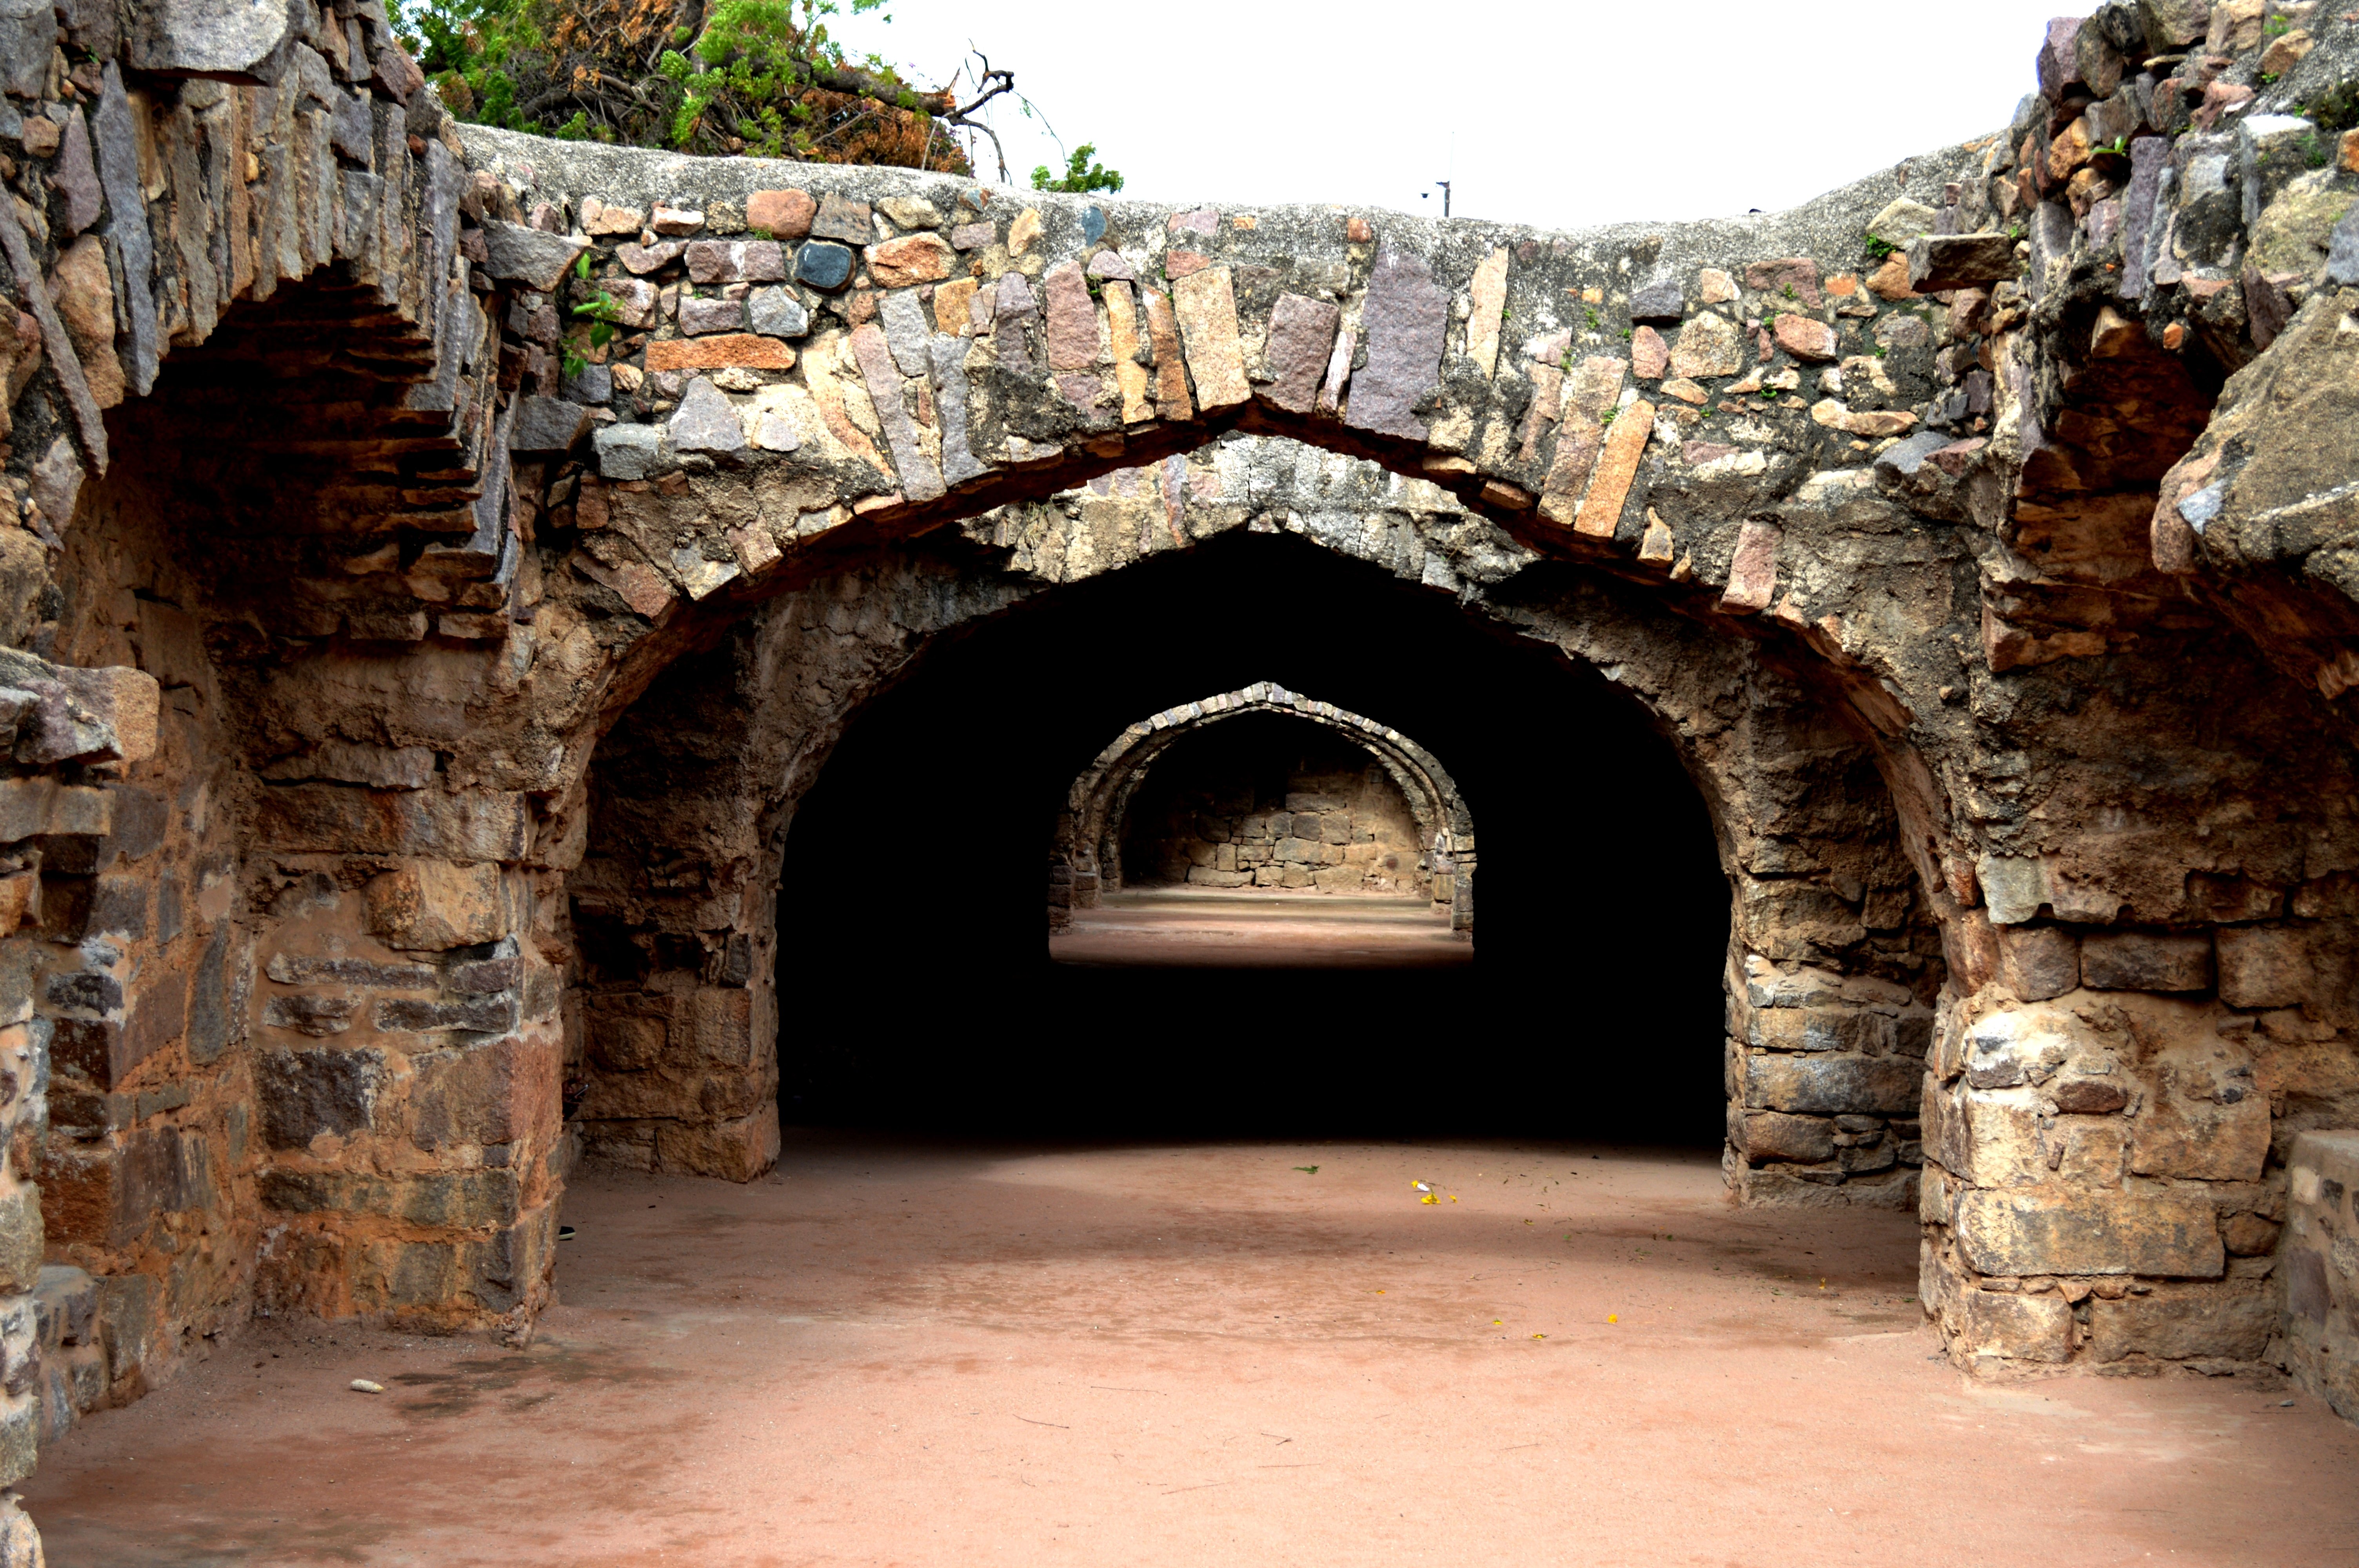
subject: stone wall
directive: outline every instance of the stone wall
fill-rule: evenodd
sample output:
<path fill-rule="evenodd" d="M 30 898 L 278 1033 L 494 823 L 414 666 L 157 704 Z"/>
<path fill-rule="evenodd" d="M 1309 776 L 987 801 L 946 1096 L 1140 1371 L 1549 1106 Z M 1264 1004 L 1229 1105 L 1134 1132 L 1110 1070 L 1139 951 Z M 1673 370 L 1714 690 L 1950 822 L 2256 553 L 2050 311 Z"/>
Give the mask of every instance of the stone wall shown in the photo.
<path fill-rule="evenodd" d="M 2359 1420 L 2359 1132 L 2305 1133 L 2295 1141 L 2288 1163 L 2290 1174 L 2288 1213 L 2282 1251 L 2287 1293 L 2277 1353 L 2297 1379 L 2347 1419 Z"/>
<path fill-rule="evenodd" d="M 91 1275 L 108 1399 L 164 1377 L 182 1341 L 260 1306 L 530 1332 L 568 1153 L 559 1064 L 580 1061 L 592 1131 L 647 1163 L 745 1173 L 765 1162 L 778 1020 L 761 946 L 783 820 L 843 722 L 942 630 L 1233 527 L 1295 533 L 1389 569 L 1627 689 L 1679 750 L 1712 810 L 1733 892 L 1730 1179 L 1751 1198 L 1897 1197 L 1913 1143 L 1925 1156 L 1926 1298 L 1966 1365 L 2244 1362 L 2276 1310 L 2293 1139 L 2359 1121 L 2349 933 L 2359 851 L 2349 752 L 2359 638 L 2348 501 L 2359 276 L 2358 21 L 2325 5 L 2109 4 L 2039 40 L 2038 83 L 2005 131 L 1885 170 L 1788 213 L 1565 233 L 1312 207 L 1161 206 L 1006 190 L 894 171 L 681 157 L 453 129 L 392 41 L 379 0 L 301 1 L 227 29 L 196 5 L 21 7 L 2 19 L 6 421 L 0 469 L 0 706 L 10 730 L 0 866 L 6 1175 L 0 1183 L 0 1481 L 31 1463 L 36 1239 Z M 671 789 L 647 697 L 695 709 L 709 757 Z M 603 348 L 567 337 L 601 294 L 623 330 Z M 1898 1087 L 1925 1050 L 1915 1118 Z"/>
<path fill-rule="evenodd" d="M 1300 735 L 1218 728 L 1133 778 L 1114 830 L 1124 856 L 1111 870 L 1114 885 L 1136 887 L 1179 883 L 1212 888 L 1257 887 L 1317 892 L 1423 894 L 1430 888 L 1429 834 L 1422 832 L 1401 789 L 1370 753 L 1315 726 L 1283 725 Z"/>

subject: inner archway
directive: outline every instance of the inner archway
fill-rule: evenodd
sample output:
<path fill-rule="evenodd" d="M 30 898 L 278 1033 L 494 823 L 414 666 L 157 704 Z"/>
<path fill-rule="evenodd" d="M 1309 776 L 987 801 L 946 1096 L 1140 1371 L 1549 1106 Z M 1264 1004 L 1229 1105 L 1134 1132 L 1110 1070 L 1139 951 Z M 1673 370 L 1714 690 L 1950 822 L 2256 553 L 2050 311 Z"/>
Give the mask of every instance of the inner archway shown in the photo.
<path fill-rule="evenodd" d="M 1586 667 L 1438 595 L 1288 535 L 1240 533 L 1041 597 L 945 640 L 855 719 L 793 817 L 780 878 L 778 955 L 782 999 L 807 975 L 894 1000 L 890 1029 L 780 1040 L 783 1119 L 1009 1125 L 1103 1132 L 1175 1118 L 1234 1130 L 1305 1118 L 1332 1125 L 1405 1114 L 1438 1130 L 1472 1120 L 1495 1131 L 1525 1112 L 1535 1130 L 1631 1123 L 1716 1144 L 1721 1138 L 1720 1016 L 1730 892 L 1702 801 L 1645 711 Z M 1380 992 L 1309 996 L 1299 979 L 1219 977 L 1220 1006 L 1148 1007 L 1131 977 L 1056 971 L 1048 964 L 1039 911 L 1040 843 L 1107 735 L 1142 711 L 1269 676 L 1418 736 L 1483 812 L 1484 924 L 1479 977 L 1387 977 Z M 1256 1053 L 1247 1071 L 1174 1072 L 1222 1017 L 1317 1036 L 1304 1050 Z M 957 846 L 959 875 L 925 882 L 880 872 L 878 847 L 919 828 L 924 841 Z M 1493 1065 L 1436 1076 L 1420 1065 L 1451 1042 L 1478 1043 Z M 977 1026 L 995 1018 L 1025 1041 L 1020 1053 L 973 1052 Z M 1284 616 L 1223 589 L 1239 580 L 1287 584 Z M 1645 833 L 1612 829 L 1637 812 Z M 1568 970 L 1596 981 L 1564 989 Z"/>

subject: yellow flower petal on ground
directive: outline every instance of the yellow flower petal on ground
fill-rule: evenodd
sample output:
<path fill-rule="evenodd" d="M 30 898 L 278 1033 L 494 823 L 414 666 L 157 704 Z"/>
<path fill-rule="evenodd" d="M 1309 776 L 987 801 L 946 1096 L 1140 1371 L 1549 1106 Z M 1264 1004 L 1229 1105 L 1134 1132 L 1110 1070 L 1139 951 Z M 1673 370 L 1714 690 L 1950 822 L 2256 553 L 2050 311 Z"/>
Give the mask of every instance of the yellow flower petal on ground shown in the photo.
<path fill-rule="evenodd" d="M 1618 1324 L 1618 1314 L 1609 1314 L 1606 1321 L 1610 1324 Z"/>

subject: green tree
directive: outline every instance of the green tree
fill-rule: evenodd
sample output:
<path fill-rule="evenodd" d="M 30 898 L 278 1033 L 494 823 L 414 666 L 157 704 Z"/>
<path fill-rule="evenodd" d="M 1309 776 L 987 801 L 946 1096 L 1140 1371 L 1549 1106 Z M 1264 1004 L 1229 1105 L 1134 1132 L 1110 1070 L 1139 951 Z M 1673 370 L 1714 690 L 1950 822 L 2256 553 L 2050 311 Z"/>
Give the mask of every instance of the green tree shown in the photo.
<path fill-rule="evenodd" d="M 1124 178 L 1121 173 L 1091 162 L 1097 150 L 1093 144 L 1082 144 L 1069 154 L 1065 174 L 1060 178 L 1054 177 L 1049 165 L 1037 166 L 1031 175 L 1031 187 L 1037 190 L 1073 193 L 1083 193 L 1101 190 L 1117 192 L 1123 189 Z"/>

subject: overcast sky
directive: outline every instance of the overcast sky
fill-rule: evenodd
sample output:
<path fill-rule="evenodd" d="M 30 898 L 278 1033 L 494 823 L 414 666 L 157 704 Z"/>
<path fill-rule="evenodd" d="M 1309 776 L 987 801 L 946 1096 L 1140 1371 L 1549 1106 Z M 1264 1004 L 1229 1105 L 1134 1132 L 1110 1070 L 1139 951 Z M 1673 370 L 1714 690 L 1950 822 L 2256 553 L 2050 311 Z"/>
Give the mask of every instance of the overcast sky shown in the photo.
<path fill-rule="evenodd" d="M 855 52 L 876 51 L 925 86 L 942 81 L 972 41 L 1016 78 L 1069 146 L 1093 140 L 1101 160 L 1127 177 L 1124 194 L 1157 200 L 1318 201 L 1438 211 L 1437 179 L 1454 180 L 1453 213 L 1557 228 L 1614 220 L 1685 219 L 1789 206 L 1909 156 L 2004 126 L 2034 80 L 2033 59 L 2056 0 L 1977 0 L 1962 6 L 1906 0 L 1799 9 L 1746 0 L 1658 0 L 1643 5 L 1453 0 L 1419 5 L 1256 0 L 1157 7 L 888 0 L 889 26 L 875 15 L 840 20 L 836 36 Z M 1016 183 L 1058 154 L 1039 124 L 1004 101 L 995 119 Z M 977 173 L 995 180 L 998 169 L 986 144 Z"/>

